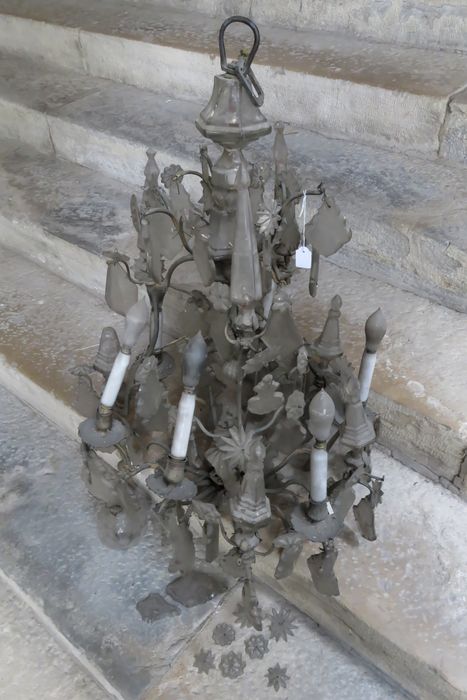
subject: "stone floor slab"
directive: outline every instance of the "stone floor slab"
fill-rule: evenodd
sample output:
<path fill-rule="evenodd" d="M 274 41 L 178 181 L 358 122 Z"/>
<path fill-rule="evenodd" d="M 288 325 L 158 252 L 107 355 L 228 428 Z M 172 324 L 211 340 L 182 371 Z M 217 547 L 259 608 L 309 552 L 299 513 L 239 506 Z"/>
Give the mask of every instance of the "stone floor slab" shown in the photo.
<path fill-rule="evenodd" d="M 357 657 L 347 652 L 321 631 L 318 626 L 292 606 L 266 588 L 262 585 L 259 589 L 259 601 L 265 613 L 270 616 L 273 610 L 286 609 L 290 611 L 295 627 L 293 634 L 285 640 L 275 641 L 270 632 L 270 617 L 266 617 L 261 634 L 268 640 L 268 649 L 263 658 L 251 658 L 246 654 L 245 643 L 256 631 L 250 628 L 241 628 L 235 621 L 234 611 L 240 599 L 240 591 L 235 589 L 209 619 L 207 623 L 178 658 L 168 674 L 164 677 L 156 691 L 148 691 L 144 700 L 174 700 L 202 698 L 206 700 L 216 700 L 227 697 L 231 700 L 243 700 L 247 697 L 253 697 L 257 700 L 269 700 L 273 698 L 293 700 L 303 700 L 308 697 L 323 700 L 400 700 L 408 696 L 365 667 Z M 241 655 L 246 665 L 243 674 L 237 679 L 224 678 L 219 667 L 222 655 L 232 651 Z M 215 643 L 212 636 L 215 627 L 220 624 L 230 624 L 235 630 L 235 640 L 223 648 Z M 285 688 L 280 687 L 277 692 L 268 685 L 267 670 L 277 664 L 284 669 L 289 677 Z M 215 667 L 207 674 L 199 673 L 194 665 L 195 657 L 201 650 L 210 650 L 213 654 Z"/>
<path fill-rule="evenodd" d="M 15 594 L 0 571 L 0 700 L 36 700 L 40 698 L 51 700 L 104 700 L 112 696 L 99 686 L 96 682 L 57 641 L 53 634 L 37 619 L 29 606 Z"/>
<path fill-rule="evenodd" d="M 4 390 L 0 389 L 2 409 L 0 419 L 0 567 L 28 595 L 38 602 L 57 628 L 100 669 L 105 678 L 127 699 L 139 698 L 149 686 L 157 684 L 181 649 L 218 603 L 219 599 L 191 609 L 179 608 L 180 614 L 151 623 L 144 622 L 135 605 L 153 591 L 164 594 L 165 586 L 174 576 L 167 571 L 169 552 L 161 543 L 161 533 L 153 523 L 139 543 L 127 550 L 110 549 L 100 541 L 96 524 L 99 505 L 87 492 L 81 477 L 81 458 L 77 443 L 66 438 L 55 428 Z"/>

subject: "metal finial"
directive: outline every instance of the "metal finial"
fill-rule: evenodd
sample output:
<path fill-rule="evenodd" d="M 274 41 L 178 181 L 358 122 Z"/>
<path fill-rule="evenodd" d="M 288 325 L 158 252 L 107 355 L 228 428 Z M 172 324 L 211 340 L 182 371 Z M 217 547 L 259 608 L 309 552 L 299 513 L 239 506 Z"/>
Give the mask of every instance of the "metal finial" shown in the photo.
<path fill-rule="evenodd" d="M 329 312 L 322 332 L 315 344 L 315 348 L 319 355 L 326 359 L 331 359 L 339 356 L 343 353 L 340 341 L 339 319 L 341 314 L 340 310 L 342 305 L 342 300 L 339 295 L 335 295 L 332 300 Z"/>

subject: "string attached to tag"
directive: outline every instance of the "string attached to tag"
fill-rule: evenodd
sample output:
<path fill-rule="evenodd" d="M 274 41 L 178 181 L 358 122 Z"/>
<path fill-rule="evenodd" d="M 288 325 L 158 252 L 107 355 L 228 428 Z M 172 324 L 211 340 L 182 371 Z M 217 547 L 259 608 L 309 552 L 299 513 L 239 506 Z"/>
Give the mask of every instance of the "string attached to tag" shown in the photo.
<path fill-rule="evenodd" d="M 307 194 L 305 189 L 301 201 L 301 206 L 298 217 L 300 224 L 300 244 L 295 253 L 295 263 L 297 268 L 306 269 L 311 269 L 312 257 L 311 252 L 306 245 L 306 238 L 305 233 L 307 209 Z"/>

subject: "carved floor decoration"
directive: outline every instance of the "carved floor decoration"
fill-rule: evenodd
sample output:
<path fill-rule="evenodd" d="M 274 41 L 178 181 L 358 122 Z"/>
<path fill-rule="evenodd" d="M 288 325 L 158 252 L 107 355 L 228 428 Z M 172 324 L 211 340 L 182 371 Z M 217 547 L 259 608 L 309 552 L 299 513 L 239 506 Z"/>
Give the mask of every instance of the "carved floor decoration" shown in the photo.
<path fill-rule="evenodd" d="M 261 633 L 237 624 L 234 613 L 239 591 L 232 591 L 221 608 L 217 609 L 200 633 L 179 658 L 161 684 L 158 691 L 165 700 L 201 697 L 210 700 L 226 697 L 242 700 L 247 696 L 263 700 L 277 699 L 301 700 L 305 697 L 316 697 L 320 700 L 348 700 L 360 697 L 370 700 L 401 700 L 405 696 L 398 690 L 388 685 L 365 667 L 353 668 L 353 657 L 341 649 L 310 620 L 261 585 L 258 590 L 259 604 L 265 613 L 264 628 Z M 228 627 L 233 633 L 221 644 L 216 632 L 220 626 Z M 285 616 L 287 624 L 282 623 Z"/>

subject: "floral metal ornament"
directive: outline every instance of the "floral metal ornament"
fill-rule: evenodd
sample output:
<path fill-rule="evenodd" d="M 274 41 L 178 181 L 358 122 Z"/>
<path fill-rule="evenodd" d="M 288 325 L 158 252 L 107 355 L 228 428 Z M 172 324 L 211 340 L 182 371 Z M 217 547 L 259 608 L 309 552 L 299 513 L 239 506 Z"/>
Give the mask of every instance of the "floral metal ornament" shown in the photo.
<path fill-rule="evenodd" d="M 294 621 L 295 619 L 292 612 L 285 608 L 281 608 L 278 610 L 272 608 L 270 623 L 270 631 L 271 637 L 276 641 L 281 641 L 279 640 L 287 641 L 289 636 L 293 636 L 295 630 L 297 626 Z"/>
<path fill-rule="evenodd" d="M 252 635 L 246 639 L 244 643 L 247 656 L 251 659 L 262 659 L 268 651 L 268 639 L 261 634 L 255 634 L 257 635 Z"/>
<path fill-rule="evenodd" d="M 246 664 L 241 653 L 233 651 L 231 651 L 226 654 L 222 654 L 219 666 L 221 673 L 225 678 L 235 679 L 243 675 Z"/>
<path fill-rule="evenodd" d="M 220 623 L 215 626 L 212 635 L 213 641 L 220 646 L 227 646 L 233 643 L 235 639 L 235 631 L 231 624 L 225 623 Z"/>
<path fill-rule="evenodd" d="M 198 653 L 195 654 L 193 666 L 196 668 L 199 674 L 208 674 L 211 670 L 215 668 L 215 657 L 212 651 L 208 650 L 201 649 Z"/>
<path fill-rule="evenodd" d="M 371 473 L 371 447 L 375 439 L 375 415 L 366 407 L 378 349 L 387 329 L 381 309 L 370 316 L 362 333 L 362 361 L 358 372 L 346 361 L 340 330 L 342 298 L 334 295 L 321 334 L 307 340 L 294 318 L 289 287 L 296 270 L 297 250 L 306 248 L 311 258 L 308 290 L 312 297 L 318 292 L 319 257 L 332 255 L 351 239 L 351 232 L 333 197 L 320 182 L 315 188 L 299 182 L 291 167 L 283 125 L 276 125 L 271 167 L 249 162 L 243 148 L 273 130 L 260 109 L 263 95 L 251 65 L 259 44 L 259 28 L 248 18 L 232 17 L 221 26 L 219 42 L 223 73 L 214 78 L 213 95 L 195 123 L 200 133 L 221 148 L 215 157 L 203 144 L 198 171 L 171 165 L 160 173 L 155 150 L 149 150 L 142 196 L 131 196 L 130 209 L 138 253 L 132 260 L 116 252 L 109 254 L 106 299 L 111 309 L 125 316 L 125 329 L 118 338 L 113 328 L 104 327 L 95 363 L 75 370 L 87 418 L 80 426 L 87 484 L 111 515 L 103 518 L 113 546 L 129 547 L 142 534 L 151 511 L 144 498 L 137 498 L 134 476 L 144 470 L 147 488 L 156 500 L 165 543 L 173 548 L 169 570 L 175 575 L 166 592 L 184 605 L 200 604 L 225 590 L 225 574 L 241 581 L 242 600 L 234 614 L 239 624 L 261 631 L 264 619 L 256 594 L 253 574 L 257 556 L 272 556 L 278 580 L 291 575 L 303 549 L 314 585 L 322 594 L 339 594 L 334 565 L 337 555 L 335 539 L 343 529 L 346 516 L 353 512 L 363 537 L 374 541 L 376 534 L 375 509 L 382 498 L 381 479 Z M 235 61 L 227 61 L 223 34 L 232 22 L 246 23 L 255 36 L 252 50 Z M 163 335 L 165 299 L 174 288 L 178 294 L 183 336 L 169 339 Z M 270 621 L 273 639 L 286 639 L 294 630 L 293 619 L 284 611 L 274 611 Z M 232 653 L 222 656 L 221 671 L 230 678 L 243 672 L 244 659 Z M 102 452 L 114 452 L 119 464 L 111 479 Z M 199 282 L 188 286 L 182 272 L 189 263 L 198 271 Z M 308 221 L 298 213 L 304 201 L 311 201 L 316 212 Z M 285 673 L 274 668 L 271 685 L 284 687 Z M 249 656 L 261 653 L 257 634 L 247 646 Z M 199 191 L 193 198 L 185 177 L 198 179 Z M 198 670 L 206 673 L 212 658 L 199 656 Z M 367 490 L 358 504 L 354 488 L 358 484 Z M 175 370 L 182 353 L 181 382 Z M 195 519 L 202 525 L 193 538 Z"/>
<path fill-rule="evenodd" d="M 277 693 L 281 688 L 285 689 L 290 678 L 287 674 L 287 667 L 282 667 L 278 664 L 275 664 L 275 666 L 268 668 L 266 676 L 268 683 L 268 687 L 272 687 Z"/>

